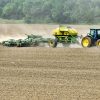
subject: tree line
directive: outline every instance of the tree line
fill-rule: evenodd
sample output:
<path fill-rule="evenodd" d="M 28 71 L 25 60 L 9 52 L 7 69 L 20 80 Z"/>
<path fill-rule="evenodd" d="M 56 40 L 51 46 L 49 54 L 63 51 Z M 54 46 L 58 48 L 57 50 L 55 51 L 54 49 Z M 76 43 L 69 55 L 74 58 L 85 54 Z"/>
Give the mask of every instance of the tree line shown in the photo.
<path fill-rule="evenodd" d="M 100 0 L 0 0 L 0 18 L 7 19 L 23 20 L 27 23 L 69 23 L 100 23 Z"/>

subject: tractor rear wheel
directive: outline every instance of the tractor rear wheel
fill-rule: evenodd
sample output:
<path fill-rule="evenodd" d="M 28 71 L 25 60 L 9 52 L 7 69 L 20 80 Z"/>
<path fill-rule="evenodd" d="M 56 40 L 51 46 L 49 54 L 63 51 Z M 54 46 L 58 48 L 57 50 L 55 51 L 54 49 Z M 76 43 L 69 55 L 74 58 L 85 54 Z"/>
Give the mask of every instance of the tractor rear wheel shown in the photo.
<path fill-rule="evenodd" d="M 51 38 L 48 42 L 50 47 L 54 47 L 53 48 L 57 47 L 57 39 L 51 40 Z"/>
<path fill-rule="evenodd" d="M 91 47 L 92 43 L 92 39 L 89 37 L 87 36 L 83 38 L 81 43 L 83 47 Z"/>
<path fill-rule="evenodd" d="M 100 47 L 100 39 L 98 39 L 96 43 L 96 46 L 99 47 Z"/>

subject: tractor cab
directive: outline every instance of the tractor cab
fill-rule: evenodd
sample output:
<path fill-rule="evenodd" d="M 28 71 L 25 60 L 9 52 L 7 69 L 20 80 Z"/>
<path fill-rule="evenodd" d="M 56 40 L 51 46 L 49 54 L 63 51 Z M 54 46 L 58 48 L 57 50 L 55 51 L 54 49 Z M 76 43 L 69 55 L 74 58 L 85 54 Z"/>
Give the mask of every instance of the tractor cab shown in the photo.
<path fill-rule="evenodd" d="M 86 34 L 88 35 L 83 38 L 81 43 L 83 47 L 90 47 L 96 45 L 96 46 L 100 46 L 100 29 L 90 29 L 90 33 Z"/>
<path fill-rule="evenodd" d="M 100 40 L 100 29 L 90 29 L 90 33 L 87 35 L 89 36 L 95 40 L 97 40 L 99 38 Z"/>

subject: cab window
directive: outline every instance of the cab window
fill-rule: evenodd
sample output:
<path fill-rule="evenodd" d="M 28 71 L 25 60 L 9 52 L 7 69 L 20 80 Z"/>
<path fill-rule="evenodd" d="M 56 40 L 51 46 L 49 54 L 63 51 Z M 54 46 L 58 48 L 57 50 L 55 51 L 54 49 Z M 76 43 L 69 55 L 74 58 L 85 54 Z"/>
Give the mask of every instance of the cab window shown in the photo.
<path fill-rule="evenodd" d="M 100 34 L 100 30 L 98 30 L 98 34 Z"/>

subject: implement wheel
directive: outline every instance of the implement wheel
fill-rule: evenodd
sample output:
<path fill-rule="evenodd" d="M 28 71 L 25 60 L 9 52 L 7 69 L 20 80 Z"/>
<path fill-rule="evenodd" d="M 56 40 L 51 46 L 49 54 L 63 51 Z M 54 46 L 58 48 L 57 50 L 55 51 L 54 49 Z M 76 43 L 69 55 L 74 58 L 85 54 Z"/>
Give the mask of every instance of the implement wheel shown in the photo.
<path fill-rule="evenodd" d="M 99 47 L 100 47 L 100 39 L 98 39 L 96 43 L 96 46 Z"/>
<path fill-rule="evenodd" d="M 55 40 L 49 40 L 48 42 L 49 46 L 54 48 L 57 47 L 57 39 L 53 39 Z"/>
<path fill-rule="evenodd" d="M 83 47 L 91 47 L 92 43 L 92 39 L 89 37 L 87 36 L 83 38 L 81 43 Z"/>

